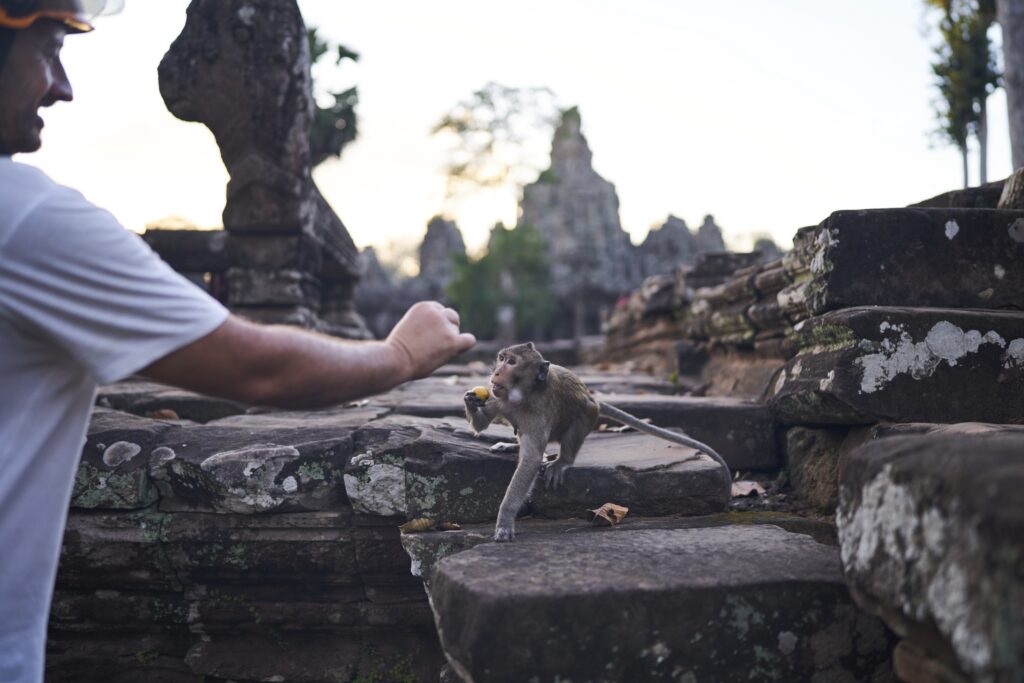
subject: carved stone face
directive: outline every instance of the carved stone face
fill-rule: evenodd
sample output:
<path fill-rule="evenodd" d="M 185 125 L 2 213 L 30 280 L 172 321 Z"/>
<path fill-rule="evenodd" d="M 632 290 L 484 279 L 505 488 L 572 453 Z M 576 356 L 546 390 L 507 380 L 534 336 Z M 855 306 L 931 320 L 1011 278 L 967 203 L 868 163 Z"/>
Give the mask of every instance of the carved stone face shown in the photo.
<path fill-rule="evenodd" d="M 308 133 L 313 107 L 310 85 L 308 44 L 304 25 L 295 0 L 191 0 L 184 29 L 171 46 L 159 67 L 160 89 L 169 110 L 180 119 L 205 123 L 214 134 L 230 173 L 232 163 L 256 151 L 269 157 L 292 172 L 302 173 L 303 167 L 308 168 Z"/>

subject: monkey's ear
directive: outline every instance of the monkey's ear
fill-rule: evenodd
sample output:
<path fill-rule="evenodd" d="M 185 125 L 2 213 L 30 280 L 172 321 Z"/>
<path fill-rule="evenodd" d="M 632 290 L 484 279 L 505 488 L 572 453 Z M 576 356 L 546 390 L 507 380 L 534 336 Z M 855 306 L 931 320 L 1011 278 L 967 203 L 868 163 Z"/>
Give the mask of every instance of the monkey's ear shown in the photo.
<path fill-rule="evenodd" d="M 548 374 L 550 364 L 550 361 L 543 361 L 539 366 L 537 377 L 537 382 L 541 383 L 546 381 Z"/>
<path fill-rule="evenodd" d="M 526 346 L 531 350 L 536 350 L 533 342 L 531 341 L 530 341 L 526 343 Z"/>

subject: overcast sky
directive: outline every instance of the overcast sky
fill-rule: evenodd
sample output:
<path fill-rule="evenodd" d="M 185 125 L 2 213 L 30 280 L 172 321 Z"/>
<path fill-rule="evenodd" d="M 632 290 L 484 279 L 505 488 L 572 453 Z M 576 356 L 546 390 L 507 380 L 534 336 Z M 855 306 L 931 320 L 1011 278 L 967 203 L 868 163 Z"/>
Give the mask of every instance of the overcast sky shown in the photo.
<path fill-rule="evenodd" d="M 768 234 L 787 247 L 796 229 L 822 221 L 832 210 L 904 205 L 961 185 L 959 155 L 953 148 L 935 145 L 930 35 L 922 0 L 864 0 L 849 2 L 736 0 L 715 3 L 684 0 L 521 0 L 513 4 L 476 0 L 386 0 L 351 2 L 300 0 L 307 23 L 361 54 L 360 63 L 344 65 L 338 85 L 358 84 L 360 139 L 315 172 L 317 183 L 360 246 L 418 245 L 429 218 L 443 208 L 443 145 L 429 131 L 446 110 L 488 82 L 552 88 L 562 106 L 578 105 L 597 171 L 617 186 L 623 226 L 637 243 L 671 212 L 694 228 L 711 212 L 733 248 L 747 248 L 753 235 Z M 134 230 L 173 214 L 201 226 L 219 226 L 227 177 L 211 134 L 202 125 L 179 122 L 165 110 L 157 88 L 156 65 L 184 23 L 186 0 L 129 1 L 123 14 L 101 20 L 95 34 L 68 37 L 64 54 L 77 99 L 46 112 L 43 151 L 18 157 L 83 192 Z M 507 193 L 466 202 L 455 215 L 470 247 L 477 249 L 496 220 L 515 222 L 515 197 Z M 1000 91 L 990 99 L 990 180 L 1011 172 L 1004 96 Z"/>

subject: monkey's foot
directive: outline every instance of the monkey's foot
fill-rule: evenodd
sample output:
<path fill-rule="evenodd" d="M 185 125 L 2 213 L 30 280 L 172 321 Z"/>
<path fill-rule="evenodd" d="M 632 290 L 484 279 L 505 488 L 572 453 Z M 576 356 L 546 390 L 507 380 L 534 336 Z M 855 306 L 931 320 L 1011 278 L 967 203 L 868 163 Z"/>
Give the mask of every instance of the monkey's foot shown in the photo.
<path fill-rule="evenodd" d="M 510 442 L 499 442 L 494 444 L 490 448 L 490 452 L 501 453 L 514 453 L 519 451 L 519 444 Z"/>
<path fill-rule="evenodd" d="M 551 490 L 556 490 L 563 487 L 564 481 L 565 471 L 569 466 L 557 460 L 546 462 L 543 466 L 543 475 L 545 483 L 545 488 Z"/>
<path fill-rule="evenodd" d="M 496 542 L 509 542 L 513 541 L 515 534 L 514 527 L 496 526 L 493 539 Z"/>

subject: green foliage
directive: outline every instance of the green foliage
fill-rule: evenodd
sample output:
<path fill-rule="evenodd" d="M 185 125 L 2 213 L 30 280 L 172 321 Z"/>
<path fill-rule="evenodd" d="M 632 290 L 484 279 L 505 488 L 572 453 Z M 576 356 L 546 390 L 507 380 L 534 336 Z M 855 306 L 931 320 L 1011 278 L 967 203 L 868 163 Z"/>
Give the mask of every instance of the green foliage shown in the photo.
<path fill-rule="evenodd" d="M 969 134 L 979 135 L 984 125 L 986 99 L 1000 83 L 1001 78 L 995 51 L 987 34 L 996 17 L 995 0 L 926 0 L 926 6 L 942 10 L 938 25 L 941 41 L 934 49 L 936 61 L 931 65 L 940 97 L 936 104 L 936 112 L 939 123 L 938 135 L 966 155 Z"/>
<path fill-rule="evenodd" d="M 450 110 L 434 127 L 433 134 L 447 137 L 451 144 L 444 169 L 448 180 L 446 191 L 449 197 L 484 187 L 493 187 L 511 183 L 521 185 L 531 180 L 539 168 L 546 146 L 559 113 L 552 91 L 545 87 L 516 88 L 490 82 Z"/>
<path fill-rule="evenodd" d="M 460 254 L 454 257 L 455 275 L 448 288 L 448 294 L 461 316 L 464 328 L 482 338 L 493 338 L 496 330 L 496 314 L 501 306 L 512 306 L 516 312 L 517 325 L 520 330 L 530 332 L 544 327 L 550 322 L 555 306 L 550 287 L 549 265 L 546 256 L 546 247 L 537 229 L 527 225 L 521 225 L 511 230 L 499 225 L 492 231 L 487 254 L 476 261 Z"/>
<path fill-rule="evenodd" d="M 339 91 L 330 91 L 326 93 L 327 100 L 334 100 L 325 107 L 316 102 L 310 134 L 311 166 L 316 166 L 331 157 L 339 157 L 344 147 L 357 137 L 357 117 L 355 108 L 358 103 L 358 91 L 356 86 Z M 309 44 L 311 67 L 330 52 L 335 52 L 335 66 L 339 65 L 346 60 L 358 61 L 360 55 L 342 45 L 332 45 L 318 37 L 317 28 L 311 28 L 306 31 Z"/>

